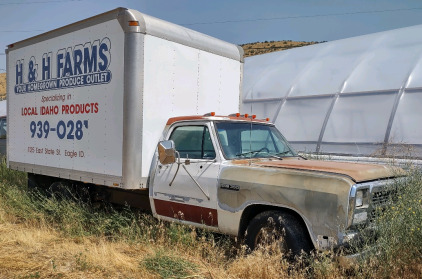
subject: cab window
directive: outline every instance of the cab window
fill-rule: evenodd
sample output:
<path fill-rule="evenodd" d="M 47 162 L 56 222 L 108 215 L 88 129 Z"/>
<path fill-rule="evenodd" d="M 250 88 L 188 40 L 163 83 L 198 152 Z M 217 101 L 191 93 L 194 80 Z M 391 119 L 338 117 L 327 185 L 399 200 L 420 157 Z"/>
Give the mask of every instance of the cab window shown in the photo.
<path fill-rule="evenodd" d="M 169 139 L 174 141 L 176 149 L 180 154 L 181 158 L 200 159 L 214 159 L 216 155 L 212 142 L 208 128 L 205 126 L 182 126 L 176 128 L 172 133 Z"/>

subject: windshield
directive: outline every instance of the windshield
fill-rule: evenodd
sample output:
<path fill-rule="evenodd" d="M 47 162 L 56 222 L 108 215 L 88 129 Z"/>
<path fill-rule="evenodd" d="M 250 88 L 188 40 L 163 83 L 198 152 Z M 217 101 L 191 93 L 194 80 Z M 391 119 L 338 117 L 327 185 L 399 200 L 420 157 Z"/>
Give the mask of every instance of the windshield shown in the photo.
<path fill-rule="evenodd" d="M 227 159 L 252 158 L 269 158 L 273 157 L 277 158 L 297 156 L 294 150 L 290 148 L 287 142 L 278 130 L 273 126 L 254 123 L 216 122 L 216 126 L 220 143 L 222 147 L 224 154 Z"/>

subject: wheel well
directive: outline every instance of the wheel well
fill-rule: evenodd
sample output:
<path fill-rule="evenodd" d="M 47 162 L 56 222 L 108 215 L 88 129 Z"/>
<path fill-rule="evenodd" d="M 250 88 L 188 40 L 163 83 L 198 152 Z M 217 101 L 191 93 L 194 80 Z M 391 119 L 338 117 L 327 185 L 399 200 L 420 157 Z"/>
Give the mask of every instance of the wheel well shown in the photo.
<path fill-rule="evenodd" d="M 52 183 L 56 181 L 53 177 L 37 174 L 32 173 L 28 173 L 28 186 L 31 187 L 38 187 L 44 189 L 48 189 Z"/>
<path fill-rule="evenodd" d="M 286 208 L 267 205 L 258 204 L 254 205 L 251 205 L 245 208 L 242 214 L 240 224 L 239 226 L 238 239 L 243 240 L 246 230 L 250 221 L 256 216 L 261 213 L 265 211 L 278 211 L 288 213 L 293 216 L 299 221 L 303 228 L 306 232 L 309 239 L 310 243 L 313 243 L 306 225 L 302 217 L 298 213 L 293 210 Z"/>

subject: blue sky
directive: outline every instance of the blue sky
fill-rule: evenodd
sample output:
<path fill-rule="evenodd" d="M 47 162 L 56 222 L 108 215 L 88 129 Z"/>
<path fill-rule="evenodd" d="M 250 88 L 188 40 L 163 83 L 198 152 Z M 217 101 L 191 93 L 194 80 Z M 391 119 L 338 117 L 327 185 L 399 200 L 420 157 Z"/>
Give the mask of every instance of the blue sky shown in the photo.
<path fill-rule="evenodd" d="M 283 40 L 310 41 L 329 41 L 371 33 L 415 25 L 422 24 L 422 0 L 350 0 L 346 1 L 336 0 L 231 0 L 137 0 L 116 1 L 108 0 L 97 1 L 88 0 L 0 0 L 0 74 L 6 67 L 6 58 L 4 54 L 4 50 L 8 44 L 39 34 L 94 15 L 119 7 L 133 8 L 147 14 L 181 25 L 235 44 L 240 44 L 258 41 Z"/>

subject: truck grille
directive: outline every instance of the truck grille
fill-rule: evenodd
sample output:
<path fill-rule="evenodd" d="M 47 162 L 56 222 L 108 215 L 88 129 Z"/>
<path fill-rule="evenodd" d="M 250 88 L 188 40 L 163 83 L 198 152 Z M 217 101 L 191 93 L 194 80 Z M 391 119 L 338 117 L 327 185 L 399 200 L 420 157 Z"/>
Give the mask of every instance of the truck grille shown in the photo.
<path fill-rule="evenodd" d="M 390 202 L 394 201 L 397 196 L 397 190 L 395 189 L 380 189 L 380 191 L 379 191 L 374 192 L 373 190 L 371 201 L 372 206 L 375 207 L 383 206 Z"/>
<path fill-rule="evenodd" d="M 387 188 L 381 187 L 377 188 L 372 189 L 371 197 L 371 204 L 369 214 L 369 222 L 373 222 L 377 216 L 378 216 L 384 212 L 386 207 L 397 201 L 397 189 L 393 189 L 390 187 Z"/>

